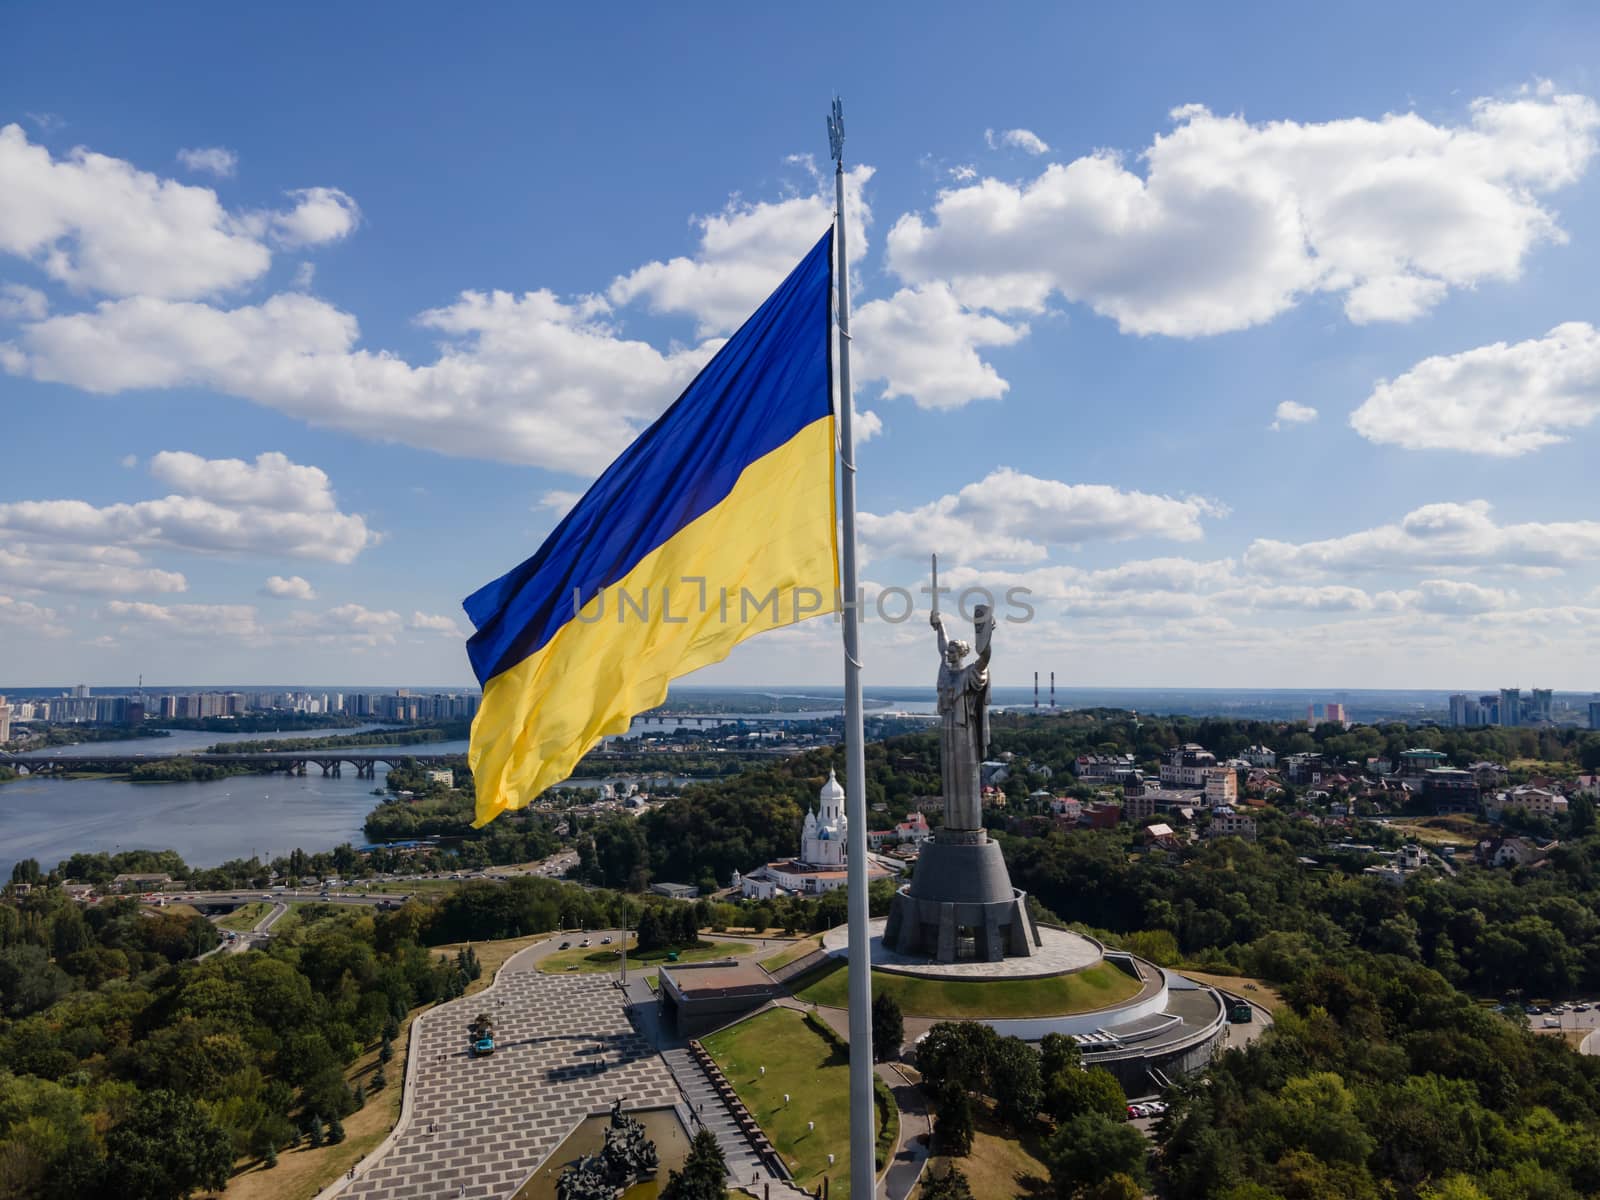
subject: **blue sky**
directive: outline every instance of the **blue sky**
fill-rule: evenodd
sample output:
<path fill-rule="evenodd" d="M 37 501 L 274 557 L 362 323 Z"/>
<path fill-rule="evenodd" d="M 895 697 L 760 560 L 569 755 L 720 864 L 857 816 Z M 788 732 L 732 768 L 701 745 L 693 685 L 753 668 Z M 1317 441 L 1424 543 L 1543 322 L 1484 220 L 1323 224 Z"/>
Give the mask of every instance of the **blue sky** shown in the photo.
<path fill-rule="evenodd" d="M 999 682 L 1024 684 L 1035 668 L 1081 685 L 1590 687 L 1600 613 L 1600 524 L 1589 496 L 1600 394 L 1597 26 L 1592 5 L 1407 7 L 1158 6 L 1135 17 L 1042 5 L 976 21 L 969 6 L 640 6 L 606 11 L 290 5 L 221 15 L 208 6 L 12 8 L 0 50 L 0 638 L 14 683 L 146 680 L 467 684 L 459 598 L 534 550 L 564 504 L 663 405 L 826 225 L 823 113 L 834 89 L 845 97 L 853 169 L 858 403 L 876 434 L 860 448 L 865 576 L 873 586 L 919 584 L 931 548 L 957 580 L 1032 587 L 1038 616 L 996 648 Z M 752 642 L 697 682 L 837 682 L 836 628 L 826 620 Z M 923 623 L 867 627 L 869 683 L 924 682 L 933 654 Z"/>

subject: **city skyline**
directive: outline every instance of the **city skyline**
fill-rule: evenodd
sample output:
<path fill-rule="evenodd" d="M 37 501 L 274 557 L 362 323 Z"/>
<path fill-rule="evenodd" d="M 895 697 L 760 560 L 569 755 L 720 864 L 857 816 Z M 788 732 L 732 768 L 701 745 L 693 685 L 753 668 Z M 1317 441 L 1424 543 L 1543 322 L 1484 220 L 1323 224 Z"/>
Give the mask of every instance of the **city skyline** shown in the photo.
<path fill-rule="evenodd" d="M 335 58 L 351 17 L 308 13 L 318 36 L 302 38 L 255 14 L 133 16 L 104 5 L 89 24 L 41 9 L 0 55 L 0 296 L 0 382 L 13 446 L 0 495 L 0 623 L 8 678 L 351 678 L 468 687 L 461 596 L 532 552 L 599 469 L 662 408 L 827 224 L 829 183 L 817 173 L 830 86 L 849 103 L 863 566 L 869 589 L 921 587 L 932 550 L 956 584 L 1030 588 L 1038 617 L 1012 630 L 1003 686 L 1022 686 L 1041 663 L 1075 686 L 1460 688 L 1460 680 L 1521 678 L 1580 694 L 1600 643 L 1600 525 L 1576 502 L 1600 409 L 1600 342 L 1589 284 L 1600 266 L 1599 87 L 1591 67 L 1600 14 L 1556 4 L 1535 29 L 1487 4 L 1433 8 L 1398 26 L 1375 4 L 1327 18 L 1292 71 L 1275 48 L 1308 40 L 1304 20 L 1254 15 L 1247 34 L 1222 37 L 1213 14 L 1167 14 L 1159 34 L 1108 14 L 1039 14 L 1036 27 L 968 29 L 958 8 L 930 8 L 914 31 L 887 13 L 851 14 L 859 36 L 836 47 L 814 16 L 756 12 L 739 28 L 687 30 L 663 12 L 602 32 L 588 13 L 508 14 L 495 29 L 441 31 L 400 13 L 384 60 Z M 825 617 L 753 642 L 691 684 L 829 686 L 840 678 L 837 626 Z M 867 686 L 904 686 L 926 677 L 931 643 L 920 621 L 863 626 Z M 791 57 L 835 47 L 828 71 L 771 75 L 749 49 L 782 42 Z M 252 46 L 226 73 L 179 70 L 215 44 Z M 589 83 L 604 66 L 653 98 L 604 94 Z"/>

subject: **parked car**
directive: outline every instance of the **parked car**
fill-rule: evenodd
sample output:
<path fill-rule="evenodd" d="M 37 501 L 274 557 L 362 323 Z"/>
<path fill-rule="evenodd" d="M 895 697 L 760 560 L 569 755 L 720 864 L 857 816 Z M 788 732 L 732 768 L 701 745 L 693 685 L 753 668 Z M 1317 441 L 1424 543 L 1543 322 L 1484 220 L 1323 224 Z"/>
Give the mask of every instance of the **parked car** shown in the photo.
<path fill-rule="evenodd" d="M 607 945 L 611 944 L 613 940 L 611 937 L 608 936 L 601 939 L 601 945 Z"/>
<path fill-rule="evenodd" d="M 564 950 L 568 950 L 571 946 L 571 941 L 563 941 L 560 945 L 559 949 Z"/>
<path fill-rule="evenodd" d="M 585 938 L 580 944 L 580 946 L 585 948 L 591 946 L 591 939 Z"/>

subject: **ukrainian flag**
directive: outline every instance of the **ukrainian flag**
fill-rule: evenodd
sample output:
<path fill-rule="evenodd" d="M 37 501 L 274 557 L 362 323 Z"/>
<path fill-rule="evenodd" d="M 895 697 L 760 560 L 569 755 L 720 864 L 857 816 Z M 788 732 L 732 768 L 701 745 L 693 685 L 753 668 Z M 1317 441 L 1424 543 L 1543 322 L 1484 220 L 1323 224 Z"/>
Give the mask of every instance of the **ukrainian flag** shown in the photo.
<path fill-rule="evenodd" d="M 725 658 L 740 642 L 757 633 L 838 608 L 831 350 L 832 229 L 717 354 L 668 410 L 606 470 L 531 558 L 467 598 L 463 605 L 477 631 L 466 644 L 484 696 L 472 729 L 469 758 L 477 790 L 476 828 L 535 799 L 545 788 L 567 779 L 579 759 L 606 735 L 626 732 L 632 717 L 663 702 L 670 680 Z"/>

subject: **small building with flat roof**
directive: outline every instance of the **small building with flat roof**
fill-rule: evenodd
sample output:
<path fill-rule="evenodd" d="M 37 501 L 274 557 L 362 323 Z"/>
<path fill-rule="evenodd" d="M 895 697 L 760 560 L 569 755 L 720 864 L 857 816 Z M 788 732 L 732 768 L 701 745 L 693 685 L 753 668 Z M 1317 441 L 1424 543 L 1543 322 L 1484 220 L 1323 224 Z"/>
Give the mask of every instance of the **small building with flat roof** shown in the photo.
<path fill-rule="evenodd" d="M 665 964 L 659 968 L 659 1007 L 662 1021 L 681 1038 L 698 1037 L 732 1021 L 778 996 L 782 989 L 769 973 L 758 964 L 729 960 L 725 962 L 698 963 L 689 965 Z"/>

